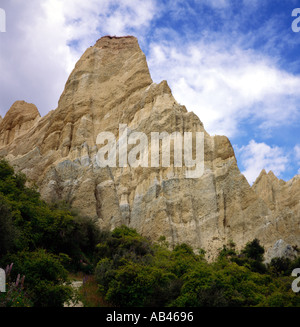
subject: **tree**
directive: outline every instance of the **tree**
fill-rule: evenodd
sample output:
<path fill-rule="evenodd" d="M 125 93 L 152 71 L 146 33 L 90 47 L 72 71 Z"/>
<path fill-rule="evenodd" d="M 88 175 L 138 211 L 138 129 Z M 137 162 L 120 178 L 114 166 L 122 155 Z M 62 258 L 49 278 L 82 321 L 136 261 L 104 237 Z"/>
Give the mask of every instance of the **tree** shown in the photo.
<path fill-rule="evenodd" d="M 258 239 L 254 239 L 252 242 L 248 242 L 245 247 L 241 252 L 242 255 L 244 255 L 244 264 L 248 264 L 251 270 L 255 272 L 259 272 L 262 273 L 266 272 L 266 267 L 264 263 L 263 265 L 263 256 L 265 251 L 263 247 L 260 244 Z"/>
<path fill-rule="evenodd" d="M 0 195 L 0 257 L 8 252 L 8 251 L 13 250 L 14 246 L 14 241 L 17 237 L 17 230 L 14 225 L 12 217 L 12 214 L 10 206 L 7 202 L 4 197 Z"/>
<path fill-rule="evenodd" d="M 254 239 L 252 242 L 248 242 L 242 252 L 244 254 L 249 258 L 253 260 L 262 262 L 263 260 L 264 249 L 260 244 L 258 239 Z"/>
<path fill-rule="evenodd" d="M 272 275 L 279 276 L 290 276 L 291 274 L 291 260 L 287 258 L 277 257 L 276 258 L 272 258 L 271 261 L 268 266 L 268 270 Z"/>

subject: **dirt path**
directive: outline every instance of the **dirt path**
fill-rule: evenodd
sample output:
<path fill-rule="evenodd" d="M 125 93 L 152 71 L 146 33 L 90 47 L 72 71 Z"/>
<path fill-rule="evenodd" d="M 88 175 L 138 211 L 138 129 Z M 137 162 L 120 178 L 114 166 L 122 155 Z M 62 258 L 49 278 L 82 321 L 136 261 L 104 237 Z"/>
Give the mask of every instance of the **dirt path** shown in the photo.
<path fill-rule="evenodd" d="M 74 280 L 73 282 L 72 280 L 71 287 L 76 291 L 81 287 L 83 283 L 82 280 Z M 84 307 L 82 302 L 78 300 L 77 301 L 69 303 L 70 304 L 66 303 L 65 302 L 64 307 Z"/>

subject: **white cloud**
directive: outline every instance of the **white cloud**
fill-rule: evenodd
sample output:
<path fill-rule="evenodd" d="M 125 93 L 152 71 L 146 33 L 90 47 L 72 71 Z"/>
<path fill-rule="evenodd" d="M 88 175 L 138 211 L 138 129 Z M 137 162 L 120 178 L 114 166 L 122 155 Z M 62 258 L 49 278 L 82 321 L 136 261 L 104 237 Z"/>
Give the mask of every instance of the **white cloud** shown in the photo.
<path fill-rule="evenodd" d="M 246 119 L 254 121 L 264 130 L 283 124 L 289 124 L 294 120 L 299 117 L 298 104 L 300 100 L 299 90 L 300 86 L 300 77 L 280 70 L 270 58 L 262 56 L 251 51 L 243 50 L 237 47 L 231 47 L 226 44 L 218 44 L 201 41 L 183 45 L 179 47 L 167 43 L 163 44 L 152 44 L 149 59 L 149 65 L 154 80 L 167 79 L 175 97 L 179 102 L 185 105 L 189 111 L 193 111 L 200 117 L 209 133 L 216 134 L 223 134 L 232 137 L 239 133 L 239 127 L 241 122 Z"/>
<path fill-rule="evenodd" d="M 296 160 L 298 160 L 300 164 L 300 145 L 296 145 L 294 148 L 295 156 Z"/>
<path fill-rule="evenodd" d="M 255 34 L 239 35 L 236 41 L 231 34 L 209 30 L 204 30 L 200 38 L 192 31 L 185 40 L 186 34 L 181 35 L 177 32 L 187 32 L 178 26 L 178 30 L 159 25 L 153 27 L 153 39 L 157 41 L 149 45 L 148 62 L 151 74 L 155 82 L 166 79 L 169 83 L 176 99 L 199 116 L 208 132 L 212 134 L 224 134 L 231 138 L 242 134 L 241 123 L 247 121 L 258 125 L 264 133 L 270 131 L 275 126 L 285 126 L 299 120 L 298 104 L 300 103 L 300 77 L 279 69 L 276 60 L 248 49 L 245 44 L 254 44 Z M 114 35 L 134 34 L 139 38 L 139 42 L 143 45 L 150 31 L 150 27 L 161 10 L 165 14 L 172 10 L 186 17 L 193 17 L 195 7 L 189 6 L 188 2 L 175 1 L 165 6 L 157 0 L 100 0 L 46 0 L 42 1 L 2 0 L 7 2 L 7 33 L 1 33 L 0 72 L 0 114 L 4 114 L 15 100 L 24 100 L 35 103 L 43 115 L 57 106 L 57 102 L 70 72 L 82 53 L 100 37 L 107 34 Z M 215 8 L 228 8 L 230 1 L 222 0 L 199 0 L 198 3 L 205 3 Z M 249 6 L 255 3 L 247 0 L 242 0 Z M 211 18 L 203 17 L 203 24 Z M 230 18 L 225 24 L 234 23 Z M 270 33 L 263 30 L 261 34 Z M 170 38 L 173 42 L 165 41 Z M 249 41 L 248 36 L 254 38 Z"/>
<path fill-rule="evenodd" d="M 43 115 L 57 106 L 57 102 L 70 72 L 79 58 L 86 49 L 95 43 L 97 39 L 104 35 L 116 35 L 133 34 L 141 38 L 144 32 L 157 12 L 156 0 L 125 0 L 121 2 L 116 0 L 88 0 L 84 1 L 74 0 L 46 0 L 42 1 L 34 0 L 28 1 L 16 0 L 6 2 L 7 24 L 7 33 L 1 33 L 0 73 L 0 114 L 4 115 L 14 101 L 19 100 L 24 100 L 35 103 Z"/>
<path fill-rule="evenodd" d="M 204 4 L 211 7 L 215 9 L 221 9 L 226 7 L 229 6 L 230 1 L 228 0 L 197 0 L 196 2 L 200 4 Z"/>
<path fill-rule="evenodd" d="M 296 161 L 297 161 L 297 165 L 300 166 L 300 144 L 297 144 L 294 148 L 294 153 Z M 300 168 L 299 168 L 297 173 L 300 174 Z"/>
<path fill-rule="evenodd" d="M 289 161 L 282 148 L 276 146 L 272 147 L 264 143 L 257 143 L 253 140 L 251 140 L 248 145 L 242 147 L 236 150 L 240 155 L 241 163 L 245 169 L 242 173 L 244 174 L 250 184 L 254 182 L 259 175 L 264 168 L 267 172 L 268 171 L 272 170 L 275 175 L 278 176 L 286 170 Z"/>

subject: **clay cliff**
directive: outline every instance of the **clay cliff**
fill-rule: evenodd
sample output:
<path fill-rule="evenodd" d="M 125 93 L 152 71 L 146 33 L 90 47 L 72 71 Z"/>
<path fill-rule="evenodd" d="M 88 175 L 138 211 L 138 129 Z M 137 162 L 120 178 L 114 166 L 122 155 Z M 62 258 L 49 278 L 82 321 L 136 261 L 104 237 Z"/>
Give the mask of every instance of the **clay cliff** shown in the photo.
<path fill-rule="evenodd" d="M 32 127 L 33 127 L 40 117 L 38 110 L 35 105 L 26 103 L 25 101 L 16 101 L 5 115 L 4 120 L 0 115 L 0 148 L 9 144 L 14 140 L 23 135 Z"/>
<path fill-rule="evenodd" d="M 273 225 L 272 228 L 274 234 L 278 239 L 273 248 L 270 248 L 265 257 L 270 258 L 276 256 L 283 256 L 282 252 L 287 252 L 286 257 L 295 257 L 297 254 L 293 248 L 295 245 L 299 246 L 300 213 L 300 175 L 295 176 L 294 178 L 286 182 L 277 178 L 271 170 L 268 174 L 263 170 L 253 185 L 252 188 L 261 199 L 265 202 L 272 213 L 272 220 L 268 223 Z"/>
<path fill-rule="evenodd" d="M 213 258 L 223 245 L 232 240 L 240 247 L 257 237 L 268 250 L 281 238 L 288 244 L 300 246 L 299 205 L 300 193 L 299 176 L 288 182 L 280 181 L 271 173 L 262 172 L 252 188 L 238 169 L 234 151 L 227 136 L 209 136 L 198 117 L 176 101 L 166 81 L 156 84 L 152 81 L 145 57 L 135 37 L 103 37 L 85 52 L 70 75 L 56 109 L 41 118 L 35 106 L 22 102 L 15 103 L 0 123 L 0 156 L 8 159 L 16 169 L 23 172 L 38 185 L 43 198 L 48 201 L 59 201 L 64 199 L 80 210 L 83 215 L 95 217 L 101 227 L 111 229 L 122 224 L 135 228 L 141 233 L 155 240 L 164 235 L 171 246 L 179 242 L 189 243 L 195 248 L 206 249 L 208 258 Z M 96 156 L 100 146 L 96 142 L 98 134 L 105 131 L 115 134 L 118 148 L 122 145 L 119 126 L 128 125 L 127 136 L 134 135 L 134 132 L 143 132 L 150 138 L 152 132 L 179 132 L 182 136 L 186 132 L 204 132 L 204 174 L 198 178 L 186 178 L 185 169 L 174 166 L 150 168 L 142 167 L 99 167 Z M 171 159 L 175 153 L 171 151 Z"/>

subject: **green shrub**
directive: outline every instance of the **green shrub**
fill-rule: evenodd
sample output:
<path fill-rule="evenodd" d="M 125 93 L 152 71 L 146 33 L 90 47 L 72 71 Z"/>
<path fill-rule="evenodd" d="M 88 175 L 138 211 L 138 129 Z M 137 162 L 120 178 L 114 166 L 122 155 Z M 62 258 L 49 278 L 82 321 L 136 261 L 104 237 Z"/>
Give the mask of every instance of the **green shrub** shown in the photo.
<path fill-rule="evenodd" d="M 1 262 L 13 262 L 14 271 L 19 273 L 25 276 L 26 283 L 24 285 L 27 294 L 35 307 L 47 307 L 51 306 L 60 307 L 67 301 L 71 299 L 72 295 L 72 291 L 71 287 L 67 285 L 68 279 L 68 272 L 63 266 L 61 262 L 65 257 L 61 259 L 59 256 L 49 253 L 44 250 L 36 250 L 38 251 L 31 252 L 23 251 L 15 254 L 7 255 Z M 16 279 L 17 277 L 14 272 L 11 278 Z"/>

